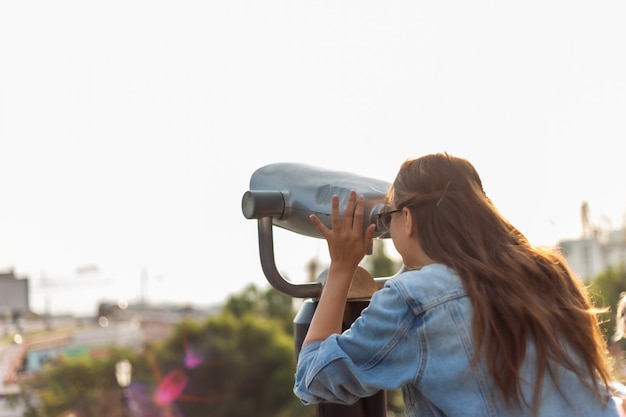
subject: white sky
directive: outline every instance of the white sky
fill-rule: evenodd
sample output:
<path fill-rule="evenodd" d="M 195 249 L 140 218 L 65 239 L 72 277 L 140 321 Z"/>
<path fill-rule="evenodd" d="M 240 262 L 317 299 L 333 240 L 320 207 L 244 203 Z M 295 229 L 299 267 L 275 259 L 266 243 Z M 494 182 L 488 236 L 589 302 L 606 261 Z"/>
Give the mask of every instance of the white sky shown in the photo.
<path fill-rule="evenodd" d="M 256 221 L 244 219 L 240 202 L 254 170 L 271 162 L 300 162 L 392 181 L 402 160 L 438 150 L 469 158 L 480 172 L 487 193 L 504 214 L 535 244 L 551 244 L 581 235 L 580 206 L 588 200 L 593 221 L 616 228 L 623 224 L 626 200 L 623 142 L 626 137 L 626 3 L 622 1 L 432 2 L 398 1 L 145 1 L 0 1 L 0 269 L 10 268 L 31 279 L 32 308 L 41 312 L 45 303 L 56 312 L 92 312 L 98 299 L 127 298 L 132 301 L 140 296 L 142 270 L 146 269 L 145 294 L 150 301 L 170 301 L 206 305 L 220 301 L 249 283 L 266 284 L 259 262 Z M 325 242 L 276 230 L 276 256 L 279 269 L 296 282 L 305 278 L 305 263 L 314 256 L 326 257 Z M 80 275 L 75 270 L 91 263 L 99 268 L 98 274 Z M 43 279 L 56 284 L 44 292 Z"/>

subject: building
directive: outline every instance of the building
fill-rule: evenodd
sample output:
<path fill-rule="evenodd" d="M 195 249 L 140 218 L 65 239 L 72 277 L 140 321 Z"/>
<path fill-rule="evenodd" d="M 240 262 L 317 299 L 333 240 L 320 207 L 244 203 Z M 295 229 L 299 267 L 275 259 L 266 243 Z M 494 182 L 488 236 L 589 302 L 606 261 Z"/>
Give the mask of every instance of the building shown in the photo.
<path fill-rule="evenodd" d="M 588 234 L 582 238 L 577 240 L 566 240 L 559 242 L 559 246 L 566 258 L 570 266 L 577 275 L 586 282 L 591 280 L 610 266 L 616 267 L 622 264 L 626 264 L 626 226 L 625 228 L 602 233 L 596 233 Z"/>
<path fill-rule="evenodd" d="M 17 278 L 12 270 L 0 272 L 0 316 L 7 320 L 14 322 L 21 318 L 25 318 L 30 311 L 29 306 L 29 282 L 27 278 Z"/>

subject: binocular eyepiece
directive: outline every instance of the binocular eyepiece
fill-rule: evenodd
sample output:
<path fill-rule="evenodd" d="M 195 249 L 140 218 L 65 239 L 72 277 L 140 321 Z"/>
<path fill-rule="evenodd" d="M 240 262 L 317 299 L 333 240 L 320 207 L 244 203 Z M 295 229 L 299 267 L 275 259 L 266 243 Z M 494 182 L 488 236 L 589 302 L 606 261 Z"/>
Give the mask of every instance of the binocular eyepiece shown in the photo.
<path fill-rule="evenodd" d="M 259 219 L 271 216 L 273 225 L 310 237 L 323 238 L 316 226 L 311 221 L 309 216 L 314 213 L 327 227 L 331 227 L 331 199 L 333 195 L 339 195 L 340 213 L 345 211 L 350 191 L 354 190 L 357 194 L 365 197 L 364 229 L 373 223 L 377 225 L 375 237 L 384 237 L 387 232 L 379 218 L 385 204 L 385 197 L 390 184 L 383 181 L 346 172 L 328 170 L 304 164 L 292 163 L 275 163 L 260 168 L 253 173 L 250 182 L 250 190 L 244 193 L 242 201 L 242 212 L 247 219 Z"/>

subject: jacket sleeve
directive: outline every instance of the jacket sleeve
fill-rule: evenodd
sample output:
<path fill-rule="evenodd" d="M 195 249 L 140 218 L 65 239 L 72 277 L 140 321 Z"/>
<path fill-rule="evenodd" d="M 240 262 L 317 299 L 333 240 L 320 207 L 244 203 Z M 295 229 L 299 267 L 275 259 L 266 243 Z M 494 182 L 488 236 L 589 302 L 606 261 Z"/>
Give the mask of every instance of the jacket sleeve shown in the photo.
<path fill-rule="evenodd" d="M 304 346 L 299 355 L 295 378 L 294 393 L 306 404 L 317 403 L 324 401 L 347 404 L 354 403 L 360 398 L 372 395 L 382 389 L 396 389 L 414 380 L 418 374 L 424 348 L 419 331 L 420 319 L 407 304 L 397 286 L 388 280 L 384 288 L 375 293 L 368 306 L 350 328 L 340 335 L 335 334 L 323 341 L 316 341 Z"/>

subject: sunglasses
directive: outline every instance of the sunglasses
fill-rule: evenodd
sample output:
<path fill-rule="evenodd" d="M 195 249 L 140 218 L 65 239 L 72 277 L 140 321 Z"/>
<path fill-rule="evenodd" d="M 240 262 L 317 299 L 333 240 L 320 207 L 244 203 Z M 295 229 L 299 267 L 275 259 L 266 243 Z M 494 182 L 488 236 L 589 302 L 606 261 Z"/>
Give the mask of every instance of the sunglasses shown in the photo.
<path fill-rule="evenodd" d="M 384 210 L 377 214 L 377 226 L 378 230 L 383 231 L 388 231 L 391 224 L 392 214 L 403 211 L 401 207 L 397 209 L 389 210 Z"/>

